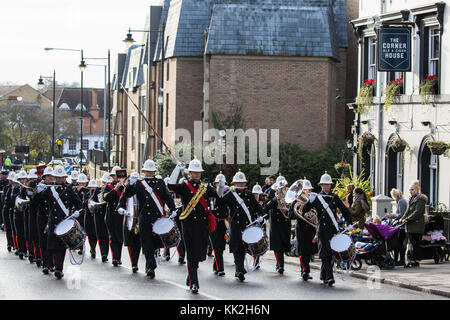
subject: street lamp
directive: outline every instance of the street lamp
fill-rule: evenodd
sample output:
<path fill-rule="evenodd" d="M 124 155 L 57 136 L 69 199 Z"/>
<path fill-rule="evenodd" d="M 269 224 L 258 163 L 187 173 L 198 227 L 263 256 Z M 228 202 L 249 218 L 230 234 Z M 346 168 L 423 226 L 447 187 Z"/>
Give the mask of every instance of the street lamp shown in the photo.
<path fill-rule="evenodd" d="M 106 75 L 105 78 L 105 89 L 103 89 L 107 92 L 108 98 L 107 108 L 108 120 L 107 125 L 108 123 L 108 130 L 107 139 L 105 142 L 104 140 L 107 157 L 108 167 L 108 171 L 110 171 L 110 128 L 111 122 L 110 124 L 111 106 L 111 90 L 110 85 L 111 87 L 110 74 L 110 51 L 108 48 L 108 53 L 107 58 L 85 58 L 85 60 L 107 60 L 107 68 L 108 78 L 107 87 L 106 84 Z"/>
<path fill-rule="evenodd" d="M 14 98 L 10 97 L 2 99 L 0 99 L 0 101 L 17 101 L 19 102 L 23 100 L 23 97 L 19 96 Z"/>
<path fill-rule="evenodd" d="M 54 155 L 55 135 L 55 119 L 56 101 L 55 97 L 56 87 L 55 75 L 55 71 L 54 69 L 53 76 L 54 77 L 42 77 L 41 75 L 38 81 L 38 88 L 42 90 L 45 84 L 43 80 L 43 78 L 52 78 L 53 80 L 53 85 L 52 114 L 52 134 L 51 153 L 52 159 L 50 160 L 54 160 Z"/>
<path fill-rule="evenodd" d="M 82 49 L 78 49 L 56 48 L 50 48 L 49 47 L 45 48 L 45 50 L 46 51 L 56 50 L 61 51 L 76 51 L 81 53 L 81 61 L 79 65 L 79 67 L 81 75 L 81 86 L 80 84 L 81 89 L 80 98 L 81 98 L 80 109 L 80 163 L 80 168 L 82 168 L 83 160 L 83 154 L 82 149 L 83 151 L 83 73 L 86 69 L 86 65 L 84 60 L 83 51 Z"/>
<path fill-rule="evenodd" d="M 136 41 L 132 37 L 132 32 L 144 32 L 148 33 L 147 41 L 149 46 L 151 42 L 150 39 L 150 34 L 155 32 L 161 34 L 161 74 L 160 93 L 158 97 L 158 103 L 160 107 L 160 149 L 162 152 L 163 144 L 162 140 L 163 134 L 163 107 L 164 99 L 163 95 L 164 89 L 164 60 L 165 54 L 164 50 L 165 46 L 164 43 L 165 23 L 163 22 L 160 29 L 156 30 L 132 30 L 129 28 L 126 38 L 123 40 L 128 48 Z M 148 103 L 148 107 L 149 113 L 151 109 L 150 94 L 150 84 L 148 83 L 147 86 Z M 148 82 L 150 81 L 150 67 L 151 63 L 150 58 L 150 54 L 148 54 Z M 156 148 L 156 142 L 155 144 L 155 150 Z"/>

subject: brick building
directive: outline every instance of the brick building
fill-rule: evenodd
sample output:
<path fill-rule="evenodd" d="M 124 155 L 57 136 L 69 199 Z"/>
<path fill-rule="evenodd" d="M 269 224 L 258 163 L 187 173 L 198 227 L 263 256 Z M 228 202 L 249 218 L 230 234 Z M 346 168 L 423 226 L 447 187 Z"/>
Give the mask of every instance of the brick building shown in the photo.
<path fill-rule="evenodd" d="M 142 94 L 151 98 L 144 100 L 148 116 L 155 128 L 169 145 L 175 144 L 174 134 L 176 129 L 183 128 L 193 132 L 194 121 L 202 121 L 204 128 L 212 128 L 212 114 L 218 110 L 223 112 L 232 111 L 235 106 L 242 107 L 245 121 L 245 129 L 252 128 L 280 129 L 280 141 L 296 143 L 307 149 L 315 149 L 329 142 L 340 140 L 350 136 L 351 113 L 344 105 L 356 95 L 356 70 L 354 66 L 356 46 L 352 41 L 350 48 L 348 39 L 351 28 L 348 23 L 349 19 L 357 17 L 357 0 L 164 0 L 162 7 L 151 7 L 145 28 L 154 30 L 156 25 L 164 34 L 153 32 L 144 40 L 145 48 L 141 54 L 145 57 L 147 51 L 151 55 L 141 60 L 142 64 L 151 66 L 150 70 L 144 69 L 144 82 L 141 86 Z M 143 154 L 152 157 L 161 146 L 150 130 Z M 122 146 L 117 147 L 131 155 L 131 148 Z M 135 162 L 140 164 L 145 157 L 133 157 Z M 161 64 L 162 48 L 164 48 L 163 65 Z M 144 85 L 149 77 L 150 88 Z M 131 134 L 129 128 L 121 134 Z M 162 97 L 162 107 L 157 99 Z M 126 98 L 124 104 L 131 104 Z M 348 64 L 354 72 L 349 72 Z"/>

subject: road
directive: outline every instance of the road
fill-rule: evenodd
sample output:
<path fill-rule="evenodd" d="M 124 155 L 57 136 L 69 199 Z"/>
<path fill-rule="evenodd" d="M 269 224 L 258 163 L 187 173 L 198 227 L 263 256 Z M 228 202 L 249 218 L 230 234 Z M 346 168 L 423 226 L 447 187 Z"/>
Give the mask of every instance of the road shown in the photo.
<path fill-rule="evenodd" d="M 275 270 L 275 261 L 263 258 L 260 269 L 246 275 L 246 281 L 242 283 L 234 278 L 233 256 L 225 252 L 225 277 L 218 277 L 212 273 L 213 258 L 209 257 L 200 264 L 199 273 L 200 289 L 197 295 L 192 294 L 185 285 L 187 270 L 186 265 L 179 265 L 177 253 L 167 264 L 157 266 L 155 280 L 145 276 L 145 258 L 141 255 L 139 263 L 139 272 L 132 275 L 127 248 L 124 248 L 122 257 L 123 265 L 114 268 L 110 262 L 102 263 L 100 259 L 92 259 L 88 255 L 81 266 L 70 265 L 68 254 L 66 259 L 63 279 L 58 281 L 52 274 L 46 276 L 35 265 L 19 258 L 6 250 L 4 233 L 0 231 L 0 299 L 23 299 L 32 300 L 36 299 L 67 300 L 77 299 L 96 300 L 141 300 L 145 299 L 182 300 L 188 299 L 197 300 L 211 299 L 216 300 L 284 300 L 322 299 L 356 300 L 360 299 L 379 300 L 406 299 L 404 300 L 444 299 L 440 297 L 382 284 L 376 289 L 370 289 L 365 281 L 353 278 L 344 281 L 337 276 L 335 287 L 325 287 L 319 280 L 319 270 L 312 270 L 313 281 L 305 282 L 301 280 L 298 267 L 294 265 L 286 265 L 285 275 L 279 275 Z"/>

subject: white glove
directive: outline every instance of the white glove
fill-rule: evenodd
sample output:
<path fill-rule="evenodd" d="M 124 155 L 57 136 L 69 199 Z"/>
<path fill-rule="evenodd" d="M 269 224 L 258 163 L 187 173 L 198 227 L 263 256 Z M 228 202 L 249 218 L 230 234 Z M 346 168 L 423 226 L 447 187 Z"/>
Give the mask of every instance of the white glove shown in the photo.
<path fill-rule="evenodd" d="M 33 191 L 29 190 L 25 191 L 27 192 L 27 195 L 31 197 L 32 195 L 33 197 Z"/>
<path fill-rule="evenodd" d="M 260 217 L 258 217 L 256 221 L 259 223 L 261 223 L 265 220 L 264 219 L 261 215 Z"/>
<path fill-rule="evenodd" d="M 185 169 L 186 168 L 186 164 L 183 162 L 179 162 L 177 163 L 177 167 L 179 167 L 181 169 Z"/>
<path fill-rule="evenodd" d="M 122 215 L 126 215 L 127 211 L 123 208 L 119 208 L 118 211 L 119 214 Z"/>
<path fill-rule="evenodd" d="M 43 184 L 38 184 L 36 190 L 37 194 L 38 193 L 42 192 L 45 188 L 45 185 Z"/>
<path fill-rule="evenodd" d="M 173 219 L 177 216 L 177 212 L 176 211 L 172 211 L 172 212 L 169 218 L 172 219 Z"/>
<path fill-rule="evenodd" d="M 316 199 L 317 196 L 317 193 L 312 192 L 310 193 L 309 202 L 313 203 L 312 202 Z"/>
<path fill-rule="evenodd" d="M 80 214 L 80 213 L 78 210 L 74 212 L 71 216 L 73 218 L 78 218 Z"/>
<path fill-rule="evenodd" d="M 134 185 L 137 181 L 137 177 L 133 176 L 131 176 L 129 181 L 130 185 Z"/>
<path fill-rule="evenodd" d="M 353 225 L 351 225 L 347 227 L 346 231 L 352 231 L 354 229 Z"/>

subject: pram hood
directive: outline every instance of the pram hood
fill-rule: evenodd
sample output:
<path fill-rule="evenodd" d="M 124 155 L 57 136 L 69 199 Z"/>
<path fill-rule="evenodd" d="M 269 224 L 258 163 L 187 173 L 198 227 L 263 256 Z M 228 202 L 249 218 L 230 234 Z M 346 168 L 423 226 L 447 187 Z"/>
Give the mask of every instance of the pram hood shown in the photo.
<path fill-rule="evenodd" d="M 384 241 L 388 240 L 398 231 L 399 227 L 392 227 L 387 225 L 370 223 L 365 223 L 365 226 L 369 233 L 372 237 L 381 237 Z"/>

